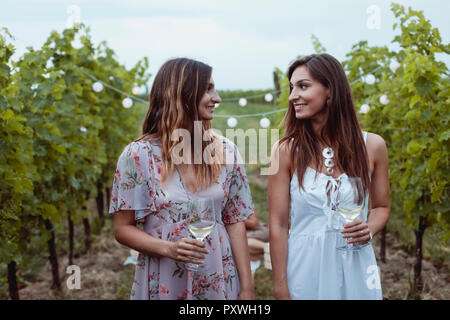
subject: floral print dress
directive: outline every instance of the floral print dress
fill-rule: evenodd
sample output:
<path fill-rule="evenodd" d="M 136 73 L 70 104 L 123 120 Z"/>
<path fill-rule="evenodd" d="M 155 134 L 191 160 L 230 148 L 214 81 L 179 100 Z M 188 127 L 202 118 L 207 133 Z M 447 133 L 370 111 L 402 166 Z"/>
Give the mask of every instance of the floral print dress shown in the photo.
<path fill-rule="evenodd" d="M 164 299 L 238 299 L 240 290 L 240 284 L 228 234 L 225 225 L 245 220 L 254 212 L 254 208 L 244 167 L 237 147 L 227 139 L 221 136 L 227 159 L 218 180 L 207 189 L 193 194 L 186 189 L 177 170 L 168 178 L 165 187 L 161 184 L 162 152 L 159 143 L 142 140 L 130 143 L 124 150 L 119 158 L 113 184 L 109 214 L 122 210 L 135 210 L 135 220 L 144 221 L 143 230 L 153 237 L 174 242 L 184 237 L 192 237 L 187 228 L 192 200 L 196 197 L 212 199 L 211 204 L 216 215 L 216 224 L 213 230 L 204 240 L 209 253 L 205 257 L 206 270 L 197 272 L 187 271 L 183 263 L 166 257 L 158 257 L 139 254 L 130 299 Z"/>

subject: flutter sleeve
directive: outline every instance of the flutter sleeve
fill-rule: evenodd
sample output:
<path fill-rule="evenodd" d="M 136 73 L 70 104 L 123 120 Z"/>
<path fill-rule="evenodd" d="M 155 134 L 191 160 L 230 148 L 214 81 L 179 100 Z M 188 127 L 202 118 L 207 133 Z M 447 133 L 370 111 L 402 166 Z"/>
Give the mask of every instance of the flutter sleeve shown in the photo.
<path fill-rule="evenodd" d="M 228 194 L 228 198 L 222 213 L 222 219 L 224 224 L 233 224 L 245 220 L 254 212 L 254 208 L 250 188 L 242 159 L 236 145 L 233 144 L 232 147 L 234 151 L 234 158 Z"/>
<path fill-rule="evenodd" d="M 109 213 L 111 214 L 123 210 L 134 210 L 136 220 L 140 220 L 152 212 L 156 211 L 155 200 L 155 185 L 154 162 L 151 153 L 152 151 L 148 145 L 140 142 L 131 142 L 124 150 L 120 156 L 117 164 L 112 187 Z"/>

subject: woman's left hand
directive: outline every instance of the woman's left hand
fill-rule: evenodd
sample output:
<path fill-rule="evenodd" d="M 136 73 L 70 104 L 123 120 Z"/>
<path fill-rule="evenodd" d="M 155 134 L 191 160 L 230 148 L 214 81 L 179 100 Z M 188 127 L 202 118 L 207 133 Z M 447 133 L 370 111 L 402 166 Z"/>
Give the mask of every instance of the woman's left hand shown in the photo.
<path fill-rule="evenodd" d="M 341 233 L 343 234 L 343 238 L 352 238 L 346 242 L 349 243 L 353 243 L 364 244 L 370 241 L 370 231 L 369 226 L 364 221 L 360 220 L 355 220 L 349 223 L 345 224 L 344 223 L 344 228 Z"/>

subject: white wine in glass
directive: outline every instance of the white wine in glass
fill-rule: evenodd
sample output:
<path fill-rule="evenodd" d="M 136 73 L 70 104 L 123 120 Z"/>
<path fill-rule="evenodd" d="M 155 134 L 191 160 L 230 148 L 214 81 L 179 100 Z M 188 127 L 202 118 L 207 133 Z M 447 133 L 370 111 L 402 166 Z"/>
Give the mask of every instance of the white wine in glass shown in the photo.
<path fill-rule="evenodd" d="M 357 216 L 359 216 L 363 208 L 359 208 L 351 210 L 343 209 L 345 208 L 338 207 L 338 211 L 344 219 L 345 219 L 346 223 L 353 221 Z"/>
<path fill-rule="evenodd" d="M 195 221 L 191 221 L 189 225 L 188 226 L 189 231 L 192 233 L 197 240 L 203 241 L 204 238 L 209 235 L 212 230 L 213 230 L 215 225 L 215 221 L 198 219 L 200 220 Z"/>
<path fill-rule="evenodd" d="M 188 229 L 191 233 L 197 240 L 202 241 L 212 232 L 216 224 L 216 220 L 213 200 L 209 199 L 202 198 L 198 198 L 193 201 L 191 208 L 192 209 L 190 221 L 188 227 Z M 189 263 L 185 265 L 187 269 L 193 271 L 197 271 L 204 270 L 205 268 L 204 264 L 200 265 L 192 263 Z"/>
<path fill-rule="evenodd" d="M 345 224 L 350 222 L 357 218 L 361 214 L 365 207 L 366 203 L 366 195 L 361 178 L 357 177 L 348 177 L 340 183 L 337 196 L 337 210 L 344 219 L 345 220 Z M 342 250 L 358 250 L 363 247 L 367 245 L 367 244 L 362 245 L 358 244 L 345 244 L 336 248 Z"/>

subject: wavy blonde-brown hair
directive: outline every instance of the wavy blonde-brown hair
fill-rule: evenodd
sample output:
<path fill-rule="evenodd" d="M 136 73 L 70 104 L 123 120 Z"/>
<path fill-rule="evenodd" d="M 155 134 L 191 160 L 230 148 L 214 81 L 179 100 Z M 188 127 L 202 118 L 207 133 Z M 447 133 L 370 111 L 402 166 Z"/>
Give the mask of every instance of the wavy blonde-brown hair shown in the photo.
<path fill-rule="evenodd" d="M 211 120 L 201 120 L 198 111 L 198 106 L 209 85 L 213 68 L 204 63 L 186 58 L 177 58 L 165 62 L 156 75 L 151 89 L 149 107 L 143 125 L 142 136 L 137 140 L 146 139 L 157 139 L 162 145 L 162 159 L 163 163 L 161 175 L 163 185 L 171 175 L 175 172 L 175 162 L 172 156 L 173 149 L 181 142 L 172 140 L 172 135 L 176 129 L 185 129 L 191 134 L 191 155 L 201 152 L 201 163 L 190 162 L 194 167 L 195 176 L 198 183 L 197 190 L 205 189 L 217 180 L 221 172 L 223 160 L 223 152 L 214 153 L 214 150 L 223 150 L 219 136 L 212 131 Z M 202 121 L 202 150 L 194 150 L 194 121 Z M 213 145 L 211 155 L 213 160 L 208 163 L 203 160 L 203 152 L 207 147 L 210 151 Z"/>

